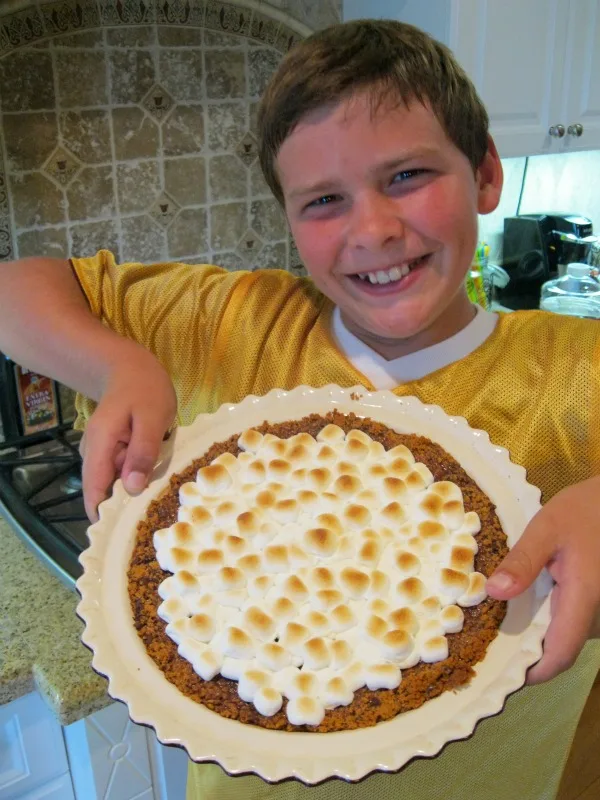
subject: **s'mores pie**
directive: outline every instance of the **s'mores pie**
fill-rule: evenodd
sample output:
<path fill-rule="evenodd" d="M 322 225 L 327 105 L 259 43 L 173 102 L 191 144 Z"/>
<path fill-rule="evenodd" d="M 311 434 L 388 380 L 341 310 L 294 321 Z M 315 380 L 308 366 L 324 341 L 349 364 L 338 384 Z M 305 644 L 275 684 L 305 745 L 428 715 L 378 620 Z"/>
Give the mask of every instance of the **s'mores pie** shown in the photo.
<path fill-rule="evenodd" d="M 507 552 L 506 539 L 492 504 L 473 479 L 440 446 L 423 437 L 397 433 L 379 423 L 334 411 L 327 415 L 250 428 L 212 447 L 184 472 L 172 477 L 170 490 L 151 504 L 139 528 L 129 571 L 129 591 L 134 621 L 151 659 L 181 691 L 226 717 L 265 728 L 327 732 L 371 726 L 425 703 L 428 699 L 468 681 L 503 619 L 505 604 L 487 597 L 486 580 Z"/>

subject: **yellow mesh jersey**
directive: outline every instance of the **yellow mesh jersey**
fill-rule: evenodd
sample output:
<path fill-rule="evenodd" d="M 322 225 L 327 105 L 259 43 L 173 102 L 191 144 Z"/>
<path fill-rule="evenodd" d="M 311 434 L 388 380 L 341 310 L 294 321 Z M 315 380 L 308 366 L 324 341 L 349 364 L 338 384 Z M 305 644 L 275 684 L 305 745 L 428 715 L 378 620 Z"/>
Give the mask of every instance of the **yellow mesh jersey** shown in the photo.
<path fill-rule="evenodd" d="M 73 259 L 73 268 L 94 314 L 113 330 L 146 346 L 157 356 L 172 376 L 178 399 L 178 424 L 189 424 L 198 413 L 215 411 L 223 402 L 237 402 L 249 393 L 261 395 L 276 387 L 290 389 L 299 384 L 321 386 L 330 383 L 376 388 L 339 352 L 330 334 L 333 305 L 309 281 L 279 270 L 231 273 L 213 266 L 116 264 L 111 254 L 104 250 L 91 259 Z M 492 336 L 470 355 L 419 380 L 399 385 L 393 392 L 440 405 L 448 414 L 464 416 L 472 427 L 488 431 L 491 441 L 508 449 L 513 460 L 526 468 L 529 480 L 540 487 L 545 501 L 565 486 L 600 473 L 600 442 L 596 418 L 600 409 L 600 324 L 541 312 L 502 314 Z M 574 668 L 545 685 L 525 688 L 509 699 L 501 715 L 481 722 L 469 740 L 449 744 L 436 759 L 416 760 L 397 775 L 374 775 L 353 786 L 334 780 L 310 789 L 294 782 L 272 787 L 254 777 L 228 778 L 218 766 L 198 765 L 191 767 L 187 800 L 348 800 L 397 800 L 547 800 L 554 797 L 578 719 L 600 664 L 600 643 L 587 644 Z M 95 407 L 91 401 L 78 397 L 78 426 L 82 428 Z"/>

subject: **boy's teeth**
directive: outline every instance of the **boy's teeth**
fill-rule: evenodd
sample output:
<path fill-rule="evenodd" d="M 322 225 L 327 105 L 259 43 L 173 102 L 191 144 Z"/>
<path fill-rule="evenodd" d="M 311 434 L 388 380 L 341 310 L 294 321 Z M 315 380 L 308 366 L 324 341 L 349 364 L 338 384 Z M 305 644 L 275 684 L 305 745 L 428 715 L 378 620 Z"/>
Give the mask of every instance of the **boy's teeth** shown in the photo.
<path fill-rule="evenodd" d="M 410 266 L 407 264 L 402 265 L 402 267 L 394 267 L 388 271 L 382 271 L 363 273 L 359 273 L 359 277 L 363 280 L 369 280 L 371 284 L 385 284 L 399 280 L 399 279 L 408 275 L 412 266 L 419 264 L 423 260 L 423 256 L 411 262 Z"/>

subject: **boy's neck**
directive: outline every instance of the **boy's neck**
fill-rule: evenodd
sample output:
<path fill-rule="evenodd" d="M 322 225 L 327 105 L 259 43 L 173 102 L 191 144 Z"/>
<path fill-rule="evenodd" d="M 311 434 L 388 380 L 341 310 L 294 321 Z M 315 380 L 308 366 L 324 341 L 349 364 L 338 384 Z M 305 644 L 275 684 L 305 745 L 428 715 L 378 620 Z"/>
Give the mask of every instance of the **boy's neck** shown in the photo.
<path fill-rule="evenodd" d="M 355 336 L 379 355 L 389 361 L 411 354 L 444 341 L 455 335 L 465 328 L 476 316 L 477 310 L 468 298 L 459 296 L 453 303 L 453 307 L 449 309 L 428 328 L 407 339 L 388 339 L 361 328 L 340 309 L 341 319 L 346 328 Z"/>

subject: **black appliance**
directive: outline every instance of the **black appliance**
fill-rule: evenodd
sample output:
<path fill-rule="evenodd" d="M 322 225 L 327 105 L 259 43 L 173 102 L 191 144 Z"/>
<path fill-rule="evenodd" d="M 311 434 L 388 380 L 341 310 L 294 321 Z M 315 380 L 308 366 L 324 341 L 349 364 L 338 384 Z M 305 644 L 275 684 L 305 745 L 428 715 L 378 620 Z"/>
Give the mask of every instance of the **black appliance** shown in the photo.
<path fill-rule="evenodd" d="M 598 238 L 593 235 L 593 225 L 590 219 L 576 214 L 539 213 L 505 217 L 504 222 L 503 251 L 502 265 L 509 276 L 509 281 L 505 288 L 496 288 L 496 299 L 503 306 L 513 309 L 530 309 L 539 307 L 541 285 L 546 281 L 563 275 L 568 263 L 577 262 L 587 263 L 589 255 Z"/>
<path fill-rule="evenodd" d="M 22 413 L 23 405 L 19 410 L 18 393 L 23 389 L 24 381 L 20 387 L 18 377 L 26 372 L 0 354 L 0 415 L 2 434 L 0 438 L 0 513 L 23 540 L 67 586 L 72 587 L 82 571 L 77 557 L 87 546 L 87 529 L 89 525 L 84 509 L 81 486 L 81 459 L 78 447 L 81 434 L 73 430 L 71 421 L 58 400 L 56 417 L 46 424 L 38 411 L 49 406 L 43 392 L 51 392 L 52 402 L 59 397 L 59 387 L 54 381 L 48 389 L 48 379 L 28 373 L 27 384 L 30 416 L 26 419 Z"/>

